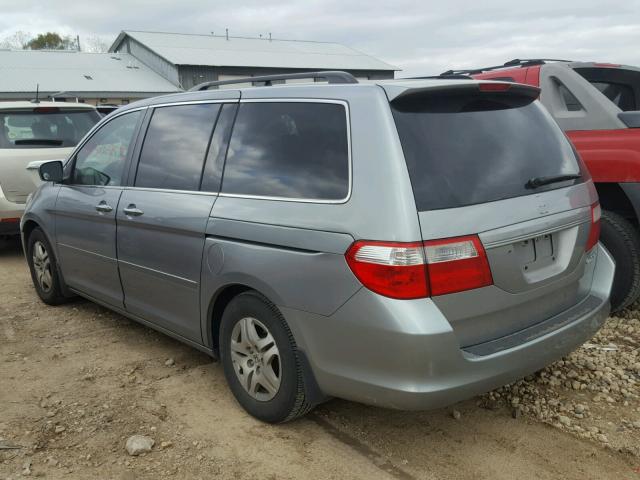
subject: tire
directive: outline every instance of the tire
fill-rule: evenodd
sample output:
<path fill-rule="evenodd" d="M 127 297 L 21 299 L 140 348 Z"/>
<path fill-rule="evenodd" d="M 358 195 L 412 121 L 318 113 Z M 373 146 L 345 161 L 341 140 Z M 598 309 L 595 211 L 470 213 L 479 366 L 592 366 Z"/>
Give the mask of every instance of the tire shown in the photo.
<path fill-rule="evenodd" d="M 58 305 L 69 300 L 62 292 L 62 285 L 59 276 L 57 262 L 52 248 L 43 231 L 39 228 L 35 228 L 29 236 L 27 243 L 27 259 L 33 283 L 38 295 L 43 302 L 49 305 Z"/>
<path fill-rule="evenodd" d="M 617 312 L 631 305 L 640 295 L 640 235 L 636 227 L 619 214 L 603 210 L 601 221 L 601 232 L 600 239 L 603 244 L 612 255 L 616 263 L 616 268 L 611 296 L 611 306 L 612 312 Z"/>
<path fill-rule="evenodd" d="M 238 295 L 227 305 L 221 320 L 219 349 L 225 376 L 231 390 L 239 404 L 250 414 L 259 420 L 270 423 L 279 423 L 289 421 L 304 415 L 314 407 L 307 402 L 305 391 L 305 375 L 298 354 L 293 336 L 283 316 L 273 304 L 256 292 L 248 291 Z"/>

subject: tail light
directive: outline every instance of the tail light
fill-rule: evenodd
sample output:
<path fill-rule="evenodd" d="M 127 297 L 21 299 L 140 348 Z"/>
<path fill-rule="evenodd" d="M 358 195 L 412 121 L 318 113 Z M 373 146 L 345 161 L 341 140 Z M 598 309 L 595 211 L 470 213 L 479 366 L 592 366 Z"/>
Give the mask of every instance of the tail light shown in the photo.
<path fill-rule="evenodd" d="M 588 240 L 585 249 L 586 251 L 590 251 L 594 247 L 595 247 L 599 240 L 600 234 L 601 207 L 598 201 L 591 206 L 591 223 Z"/>
<path fill-rule="evenodd" d="M 361 241 L 355 242 L 346 253 L 346 260 L 351 269 L 364 286 L 375 292 L 388 297 L 400 299 L 412 299 L 447 294 L 491 285 L 493 281 L 485 251 L 478 236 L 467 236 L 432 241 L 408 243 Z"/>
<path fill-rule="evenodd" d="M 511 83 L 479 83 L 478 86 L 479 91 L 484 92 L 493 92 L 506 91 L 511 88 Z"/>

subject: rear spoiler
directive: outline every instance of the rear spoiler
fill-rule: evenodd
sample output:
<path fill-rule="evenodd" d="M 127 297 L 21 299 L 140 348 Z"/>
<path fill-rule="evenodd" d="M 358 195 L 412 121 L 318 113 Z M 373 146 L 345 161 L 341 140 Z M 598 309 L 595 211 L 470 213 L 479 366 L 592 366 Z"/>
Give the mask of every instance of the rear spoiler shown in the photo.
<path fill-rule="evenodd" d="M 429 86 L 429 85 L 412 88 L 404 88 L 400 89 L 397 87 L 385 88 L 388 98 L 391 103 L 402 102 L 407 100 L 411 97 L 447 96 L 472 95 L 476 94 L 480 96 L 489 95 L 503 97 L 512 97 L 527 98 L 533 101 L 539 97 L 540 93 L 540 89 L 533 86 L 509 82 L 501 82 L 481 81 L 477 82 L 443 83 Z"/>

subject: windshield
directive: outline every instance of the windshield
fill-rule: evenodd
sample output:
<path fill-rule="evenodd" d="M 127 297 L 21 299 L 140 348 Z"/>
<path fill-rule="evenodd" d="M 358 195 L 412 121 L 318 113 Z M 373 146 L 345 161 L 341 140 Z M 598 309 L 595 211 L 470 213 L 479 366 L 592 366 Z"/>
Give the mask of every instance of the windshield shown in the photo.
<path fill-rule="evenodd" d="M 79 110 L 61 110 L 56 107 L 52 108 L 43 107 L 41 112 L 36 110 L 20 111 L 0 111 L 0 148 L 5 149 L 30 148 L 62 148 L 75 146 L 82 138 L 101 118 L 97 111 L 87 109 Z"/>
<path fill-rule="evenodd" d="M 525 195 L 567 186 L 583 180 L 576 179 L 554 182 L 532 189 L 530 179 L 580 174 L 580 168 L 570 143 L 538 102 L 520 104 L 511 102 L 503 103 L 499 100 L 482 100 L 469 96 L 414 104 L 392 105 L 393 114 L 404 153 L 418 210 L 451 208 Z"/>

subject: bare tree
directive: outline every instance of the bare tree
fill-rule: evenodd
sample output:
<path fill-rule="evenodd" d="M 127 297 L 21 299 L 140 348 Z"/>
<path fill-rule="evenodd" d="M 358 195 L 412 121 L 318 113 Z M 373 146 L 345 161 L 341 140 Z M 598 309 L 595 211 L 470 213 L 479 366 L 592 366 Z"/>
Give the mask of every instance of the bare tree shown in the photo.
<path fill-rule="evenodd" d="M 93 53 L 104 53 L 108 51 L 109 47 L 109 43 L 102 38 L 96 35 L 92 35 L 81 39 L 81 49 L 86 52 Z"/>
<path fill-rule="evenodd" d="M 7 49 L 26 49 L 32 37 L 32 35 L 28 32 L 20 31 L 16 31 L 15 33 L 0 40 L 0 48 Z"/>

